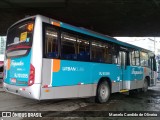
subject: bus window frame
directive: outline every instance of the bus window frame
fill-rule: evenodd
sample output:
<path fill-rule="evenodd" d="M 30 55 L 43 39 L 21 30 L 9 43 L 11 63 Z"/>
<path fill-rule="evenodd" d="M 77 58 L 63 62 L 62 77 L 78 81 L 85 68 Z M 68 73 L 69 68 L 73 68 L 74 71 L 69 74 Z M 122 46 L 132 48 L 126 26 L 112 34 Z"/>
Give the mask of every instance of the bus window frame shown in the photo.
<path fill-rule="evenodd" d="M 135 58 L 135 66 L 141 66 L 140 59 L 140 51 L 138 50 L 134 50 Z M 137 59 L 138 57 L 139 63 L 139 65 L 137 65 Z M 137 57 L 136 57 L 136 53 L 137 51 L 139 56 Z"/>
<path fill-rule="evenodd" d="M 132 49 L 129 54 L 130 54 L 130 65 L 135 66 L 141 66 L 140 60 L 140 53 L 141 51 L 137 49 Z M 135 61 L 134 64 L 136 65 L 133 65 L 132 56 L 132 52 L 134 52 L 134 61 Z M 135 52 L 138 51 L 139 57 L 135 57 L 137 56 L 135 55 L 136 53 Z M 139 65 L 137 65 L 137 59 L 135 58 L 138 58 L 139 62 Z"/>
<path fill-rule="evenodd" d="M 148 67 L 149 68 L 150 67 L 149 62 L 149 58 L 150 60 L 148 52 L 141 50 L 140 53 L 140 65 L 141 63 L 141 52 L 146 53 L 147 54 L 148 60 L 147 59 L 148 65 L 146 66 L 147 65 L 143 66 L 141 64 L 141 67 Z"/>
<path fill-rule="evenodd" d="M 121 50 L 122 51 L 126 53 L 125 66 L 128 67 L 126 66 L 131 66 L 132 64 L 132 59 L 130 57 L 130 53 L 132 50 L 132 49 L 126 46 L 118 45 L 117 46 L 118 48 L 116 49 L 120 50 L 118 51 L 118 55 Z M 120 65 L 121 65 L 121 63 L 117 63 Z M 120 62 L 122 61 L 119 59 L 117 59 L 121 61 Z"/>
<path fill-rule="evenodd" d="M 119 64 L 118 55 L 118 51 L 120 51 L 120 46 L 122 46 L 113 42 L 111 42 L 98 38 L 88 35 L 87 35 L 77 32 L 63 28 L 55 26 L 51 24 L 43 22 L 42 25 L 42 31 L 43 35 L 42 39 L 43 43 L 42 47 L 43 53 L 43 58 L 52 59 L 70 60 L 73 61 L 88 62 L 93 62 L 107 64 Z M 63 59 L 62 56 L 61 49 L 62 51 L 61 40 L 61 36 L 62 32 L 67 32 L 65 33 L 74 34 L 72 35 L 76 36 L 76 41 L 77 43 L 77 38 L 79 38 L 79 37 L 84 39 L 85 40 L 89 41 L 90 51 L 89 49 L 90 59 L 88 61 L 84 60 L 74 59 Z M 93 61 L 92 56 L 92 42 L 94 41 L 102 43 L 105 43 L 111 46 L 112 48 L 113 46 L 116 51 L 117 52 L 113 54 L 115 54 L 117 58 L 117 62 L 115 62 L 117 63 L 113 62 L 113 56 L 111 53 L 111 63 L 109 62 L 105 62 Z M 51 58 L 46 56 L 45 53 L 45 27 L 48 26 L 54 29 L 55 28 L 57 30 L 58 34 L 58 39 L 57 37 L 58 43 L 58 57 L 56 58 Z M 113 48 L 111 51 L 112 54 L 113 50 Z M 76 48 L 77 50 L 75 51 L 78 51 L 78 48 Z M 128 47 L 125 48 L 129 49 Z"/>
<path fill-rule="evenodd" d="M 62 50 L 62 34 L 69 35 L 67 36 L 75 37 L 75 41 L 76 39 L 75 44 L 76 44 L 75 53 L 77 56 L 77 35 L 70 32 L 68 32 L 60 30 L 60 51 L 61 49 L 60 55 L 61 57 L 59 58 L 66 60 L 78 60 L 76 59 L 68 59 L 62 58 L 62 53 L 63 55 Z"/>
<path fill-rule="evenodd" d="M 73 59 L 67 59 L 69 60 L 75 61 L 86 62 L 93 62 L 107 64 L 118 64 L 118 61 L 117 63 L 113 63 L 113 60 L 111 63 L 103 62 L 93 61 L 92 56 L 92 42 L 94 41 L 98 42 L 102 42 L 110 45 L 113 47 L 114 46 L 115 48 L 115 46 L 118 48 L 119 48 L 121 47 L 117 47 L 117 46 L 121 46 L 118 44 L 116 44 L 112 42 L 106 41 L 102 39 L 87 35 L 77 32 L 63 28 L 60 28 L 58 27 L 60 31 L 60 35 L 62 32 L 63 31 L 64 32 L 68 32 L 68 33 L 76 35 L 77 37 L 80 36 L 81 38 L 85 38 L 85 40 L 88 40 L 90 45 L 90 60 L 89 61 L 81 60 L 75 59 L 77 60 Z M 59 59 L 66 60 L 66 59 L 62 59 L 61 57 L 61 53 L 60 51 L 60 56 Z M 59 40 L 61 44 L 61 35 L 60 36 L 60 40 Z M 61 45 L 60 46 L 60 50 L 61 50 Z M 118 56 L 117 54 L 117 58 L 118 60 Z M 112 55 L 111 58 L 112 60 Z M 56 27 L 55 25 L 54 27 Z"/>
<path fill-rule="evenodd" d="M 60 43 L 59 45 L 60 39 L 60 31 L 59 27 L 55 26 L 52 25 L 44 22 L 42 24 L 42 44 L 43 42 L 42 48 L 42 52 L 43 56 L 42 54 L 43 58 L 52 59 L 54 59 L 50 57 L 47 57 L 46 53 L 45 52 L 45 45 L 46 39 L 45 38 L 46 28 L 49 27 L 52 29 L 52 28 L 56 30 L 57 30 L 57 39 L 58 45 L 58 49 L 57 53 L 58 51 L 58 55 L 59 56 L 53 58 L 57 59 L 60 59 Z"/>

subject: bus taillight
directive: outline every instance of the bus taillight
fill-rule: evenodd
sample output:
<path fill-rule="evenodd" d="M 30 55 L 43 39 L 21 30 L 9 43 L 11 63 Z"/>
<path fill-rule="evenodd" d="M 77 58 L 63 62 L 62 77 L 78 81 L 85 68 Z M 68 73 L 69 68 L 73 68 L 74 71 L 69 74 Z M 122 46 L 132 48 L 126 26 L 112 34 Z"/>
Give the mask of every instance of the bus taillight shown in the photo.
<path fill-rule="evenodd" d="M 30 65 L 30 73 L 29 77 L 28 86 L 30 86 L 34 84 L 35 73 L 35 69 L 33 65 L 31 63 Z"/>

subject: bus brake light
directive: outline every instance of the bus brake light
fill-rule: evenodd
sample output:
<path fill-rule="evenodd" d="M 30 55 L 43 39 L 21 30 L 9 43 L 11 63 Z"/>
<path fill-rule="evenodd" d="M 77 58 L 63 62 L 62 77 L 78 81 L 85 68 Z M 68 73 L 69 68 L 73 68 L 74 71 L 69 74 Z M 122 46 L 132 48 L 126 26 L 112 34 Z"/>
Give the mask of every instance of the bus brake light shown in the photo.
<path fill-rule="evenodd" d="M 35 69 L 33 65 L 31 63 L 30 65 L 30 73 L 29 77 L 28 86 L 30 86 L 34 84 L 35 74 Z"/>

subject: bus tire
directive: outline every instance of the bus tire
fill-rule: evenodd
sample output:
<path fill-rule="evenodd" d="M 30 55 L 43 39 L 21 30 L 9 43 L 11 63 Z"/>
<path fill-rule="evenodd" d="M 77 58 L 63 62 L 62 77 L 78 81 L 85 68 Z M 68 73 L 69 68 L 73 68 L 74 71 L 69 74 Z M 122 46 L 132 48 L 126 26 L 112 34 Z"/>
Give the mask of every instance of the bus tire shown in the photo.
<path fill-rule="evenodd" d="M 143 92 L 147 92 L 148 90 L 148 82 L 146 78 L 145 77 L 143 86 L 142 90 Z"/>
<path fill-rule="evenodd" d="M 107 102 L 110 96 L 110 89 L 109 85 L 107 81 L 103 81 L 99 83 L 98 86 L 97 90 L 96 99 L 95 99 L 97 103 L 103 103 Z"/>

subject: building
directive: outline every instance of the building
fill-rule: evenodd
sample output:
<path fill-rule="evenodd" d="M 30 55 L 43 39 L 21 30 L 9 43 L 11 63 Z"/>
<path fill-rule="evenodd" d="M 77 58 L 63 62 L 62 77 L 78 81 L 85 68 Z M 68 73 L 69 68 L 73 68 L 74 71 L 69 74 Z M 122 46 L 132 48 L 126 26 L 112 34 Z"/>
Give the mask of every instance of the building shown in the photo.
<path fill-rule="evenodd" d="M 4 61 L 4 55 L 6 43 L 6 36 L 0 36 L 0 61 Z"/>

